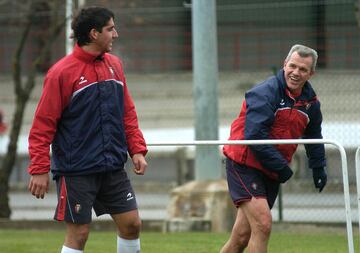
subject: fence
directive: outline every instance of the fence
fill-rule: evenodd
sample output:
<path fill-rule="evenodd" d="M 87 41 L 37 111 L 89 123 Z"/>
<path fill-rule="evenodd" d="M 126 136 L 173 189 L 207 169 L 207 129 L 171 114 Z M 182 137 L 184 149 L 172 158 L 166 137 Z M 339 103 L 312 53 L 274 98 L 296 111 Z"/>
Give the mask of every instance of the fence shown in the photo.
<path fill-rule="evenodd" d="M 246 90 L 273 74 L 273 68 L 279 69 L 287 52 L 292 44 L 301 43 L 317 48 L 320 56 L 318 71 L 314 77 L 310 80 L 321 102 L 323 115 L 323 138 L 338 140 L 351 158 L 360 144 L 360 127 L 358 115 L 360 87 L 360 72 L 358 68 L 360 61 L 360 29 L 356 20 L 353 0 L 308 1 L 291 1 L 281 0 L 276 2 L 247 0 L 217 1 L 219 72 L 219 122 L 222 139 L 227 139 L 231 122 L 238 114 Z M 124 62 L 128 85 L 136 104 L 140 125 L 148 141 L 148 132 L 156 132 L 156 139 L 180 128 L 187 130 L 193 126 L 193 109 L 191 41 L 191 10 L 183 5 L 183 1 L 173 0 L 98 1 L 88 0 L 87 5 L 102 4 L 111 8 L 116 14 L 116 24 L 120 37 L 114 44 L 114 53 L 121 56 Z M 311 193 L 311 176 L 305 162 L 303 151 L 301 147 L 295 156 L 293 168 L 297 168 L 293 180 L 284 186 L 284 206 L 292 205 L 293 209 L 303 210 L 293 202 L 300 202 L 308 208 L 320 205 L 324 207 L 320 215 L 311 220 L 304 220 L 304 213 L 299 213 L 292 219 L 299 222 L 339 222 L 342 212 L 336 209 L 343 205 L 341 195 L 341 174 L 338 169 L 341 164 L 336 152 L 332 148 L 327 149 L 329 164 L 329 179 L 326 191 L 322 193 L 321 198 Z M 140 191 L 147 187 L 156 192 L 160 189 L 166 193 L 160 196 L 167 199 L 167 192 L 173 186 L 193 179 L 193 149 L 184 148 L 180 150 L 150 152 L 149 172 L 143 177 L 133 177 L 132 180 Z M 20 31 L 26 15 L 17 9 L 17 1 L 12 1 L 8 4 L 0 6 L 0 21 L 3 25 L 0 38 L 0 108 L 5 112 L 5 121 L 10 124 L 14 108 L 10 71 L 12 54 L 18 41 Z M 22 134 L 26 139 L 41 91 L 41 78 L 39 78 L 37 86 L 31 97 L 25 116 Z M 18 183 L 26 186 L 27 178 L 26 168 L 28 163 L 27 147 L 18 160 L 12 178 L 14 185 Z M 37 41 L 45 34 L 35 30 L 26 48 L 23 70 L 26 70 L 32 58 L 38 51 Z M 140 204 L 144 203 L 144 208 L 159 208 L 163 214 L 166 207 L 158 201 L 160 197 L 155 193 L 140 199 Z M 60 38 L 56 43 L 50 55 L 48 65 L 64 55 L 64 41 Z M 350 191 L 356 188 L 354 159 L 348 160 Z M 183 137 L 184 133 L 179 131 L 173 137 Z M 356 205 L 356 199 L 351 199 L 352 208 Z M 275 205 L 274 212 L 280 209 Z M 285 213 L 284 220 L 290 217 Z"/>

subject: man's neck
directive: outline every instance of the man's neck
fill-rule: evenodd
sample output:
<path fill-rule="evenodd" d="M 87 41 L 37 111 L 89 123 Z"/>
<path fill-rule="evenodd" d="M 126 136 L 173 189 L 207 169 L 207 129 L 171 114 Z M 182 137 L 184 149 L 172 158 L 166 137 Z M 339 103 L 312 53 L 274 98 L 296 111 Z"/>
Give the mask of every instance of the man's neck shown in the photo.
<path fill-rule="evenodd" d="M 87 52 L 93 55 L 100 55 L 104 53 L 95 46 L 91 44 L 87 44 L 87 45 L 82 46 L 82 49 Z"/>
<path fill-rule="evenodd" d="M 288 89 L 292 96 L 295 98 L 301 95 L 302 91 L 303 90 L 297 91 L 292 91 Z"/>

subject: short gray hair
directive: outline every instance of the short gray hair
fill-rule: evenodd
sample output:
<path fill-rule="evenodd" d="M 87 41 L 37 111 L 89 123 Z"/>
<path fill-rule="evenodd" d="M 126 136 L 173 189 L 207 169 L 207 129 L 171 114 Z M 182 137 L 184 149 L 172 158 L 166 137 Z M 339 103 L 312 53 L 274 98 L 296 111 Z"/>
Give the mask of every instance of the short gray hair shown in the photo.
<path fill-rule="evenodd" d="M 311 56 L 313 60 L 313 62 L 311 68 L 314 72 L 316 67 L 318 56 L 317 52 L 313 49 L 304 45 L 296 44 L 297 45 L 293 45 L 288 54 L 285 60 L 286 61 L 288 61 L 293 53 L 296 52 L 302 57 L 306 57 Z"/>

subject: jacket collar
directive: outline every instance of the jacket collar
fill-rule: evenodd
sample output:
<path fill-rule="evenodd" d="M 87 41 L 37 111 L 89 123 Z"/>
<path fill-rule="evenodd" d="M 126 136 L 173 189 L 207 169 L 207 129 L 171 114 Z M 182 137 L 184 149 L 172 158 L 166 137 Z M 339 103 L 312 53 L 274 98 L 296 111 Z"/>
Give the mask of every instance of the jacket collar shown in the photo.
<path fill-rule="evenodd" d="M 88 52 L 87 52 L 76 43 L 73 50 L 73 55 L 80 60 L 86 62 L 91 63 L 97 60 L 103 60 L 104 54 L 96 55 L 92 54 Z"/>

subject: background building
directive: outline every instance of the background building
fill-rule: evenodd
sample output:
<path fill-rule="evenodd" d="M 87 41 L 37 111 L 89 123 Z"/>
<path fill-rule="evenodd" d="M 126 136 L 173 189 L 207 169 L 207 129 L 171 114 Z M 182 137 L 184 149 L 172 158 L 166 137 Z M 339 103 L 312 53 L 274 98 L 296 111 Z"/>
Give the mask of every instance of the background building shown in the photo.
<path fill-rule="evenodd" d="M 278 67 L 290 45 L 297 43 L 305 44 L 317 49 L 319 53 L 319 67 L 326 69 L 357 69 L 360 62 L 360 44 L 359 25 L 356 19 L 355 1 L 351 0 L 306 1 L 296 1 L 280 0 L 271 2 L 263 0 L 222 0 L 217 2 L 218 37 L 219 53 L 219 70 L 237 71 L 242 70 L 267 70 L 273 66 Z M 191 6 L 182 0 L 127 0 L 117 1 L 113 0 L 103 1 L 86 0 L 86 5 L 103 5 L 111 8 L 117 17 L 115 21 L 120 36 L 114 52 L 122 57 L 126 65 L 127 71 L 136 72 L 150 72 L 187 71 L 191 70 Z M 1 5 L 0 16 L 0 22 L 3 28 L 0 32 L 0 73 L 6 73 L 11 70 L 11 58 L 19 37 L 20 28 L 24 23 L 26 17 L 19 7 L 20 0 Z M 42 31 L 47 22 L 47 0 L 39 9 L 39 21 L 27 50 L 28 59 L 37 52 L 41 44 L 41 40 L 46 40 Z M 49 64 L 64 55 L 64 35 L 54 47 L 49 60 Z M 58 10 L 65 13 L 65 8 Z"/>

